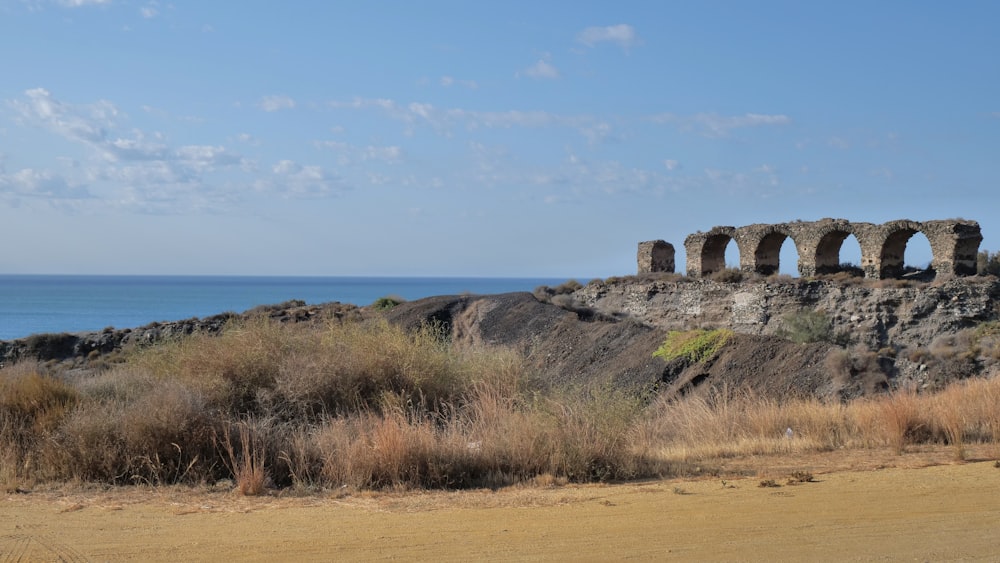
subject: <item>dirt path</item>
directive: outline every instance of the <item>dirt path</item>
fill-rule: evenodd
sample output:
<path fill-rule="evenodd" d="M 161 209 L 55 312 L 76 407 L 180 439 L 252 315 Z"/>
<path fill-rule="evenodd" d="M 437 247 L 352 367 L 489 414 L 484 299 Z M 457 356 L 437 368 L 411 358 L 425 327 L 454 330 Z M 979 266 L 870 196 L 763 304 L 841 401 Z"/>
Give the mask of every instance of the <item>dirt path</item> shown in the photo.
<path fill-rule="evenodd" d="M 10 494 L 0 502 L 0 561 L 39 561 L 352 560 L 411 559 L 443 561 L 496 560 L 776 560 L 897 561 L 1000 560 L 1000 470 L 991 461 L 908 469 L 836 472 L 816 475 L 816 482 L 760 488 L 761 478 L 681 480 L 610 486 L 592 485 L 449 493 L 363 494 L 337 498 L 330 496 L 241 498 L 230 493 L 167 489 L 96 492 Z"/>

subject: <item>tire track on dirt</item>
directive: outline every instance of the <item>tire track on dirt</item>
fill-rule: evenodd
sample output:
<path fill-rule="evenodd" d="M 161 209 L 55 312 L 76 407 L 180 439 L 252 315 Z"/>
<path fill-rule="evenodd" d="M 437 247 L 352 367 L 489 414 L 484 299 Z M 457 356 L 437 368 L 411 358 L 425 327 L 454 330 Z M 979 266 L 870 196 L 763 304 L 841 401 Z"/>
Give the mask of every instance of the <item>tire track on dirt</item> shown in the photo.
<path fill-rule="evenodd" d="M 18 563 L 43 560 L 48 561 L 56 561 L 66 563 L 85 563 L 91 560 L 69 545 L 60 543 L 51 538 L 43 536 L 19 535 L 11 535 L 9 536 L 0 536 L 0 563 Z"/>

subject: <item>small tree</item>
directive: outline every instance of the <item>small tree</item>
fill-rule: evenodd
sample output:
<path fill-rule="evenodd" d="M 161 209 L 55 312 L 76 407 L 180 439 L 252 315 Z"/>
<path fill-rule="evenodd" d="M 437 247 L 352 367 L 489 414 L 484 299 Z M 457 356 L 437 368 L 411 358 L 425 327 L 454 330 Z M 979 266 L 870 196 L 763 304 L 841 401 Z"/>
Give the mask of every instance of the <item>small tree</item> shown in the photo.
<path fill-rule="evenodd" d="M 989 275 L 1000 276 L 1000 252 L 991 252 L 987 250 L 981 250 L 977 256 L 977 273 L 980 275 Z"/>

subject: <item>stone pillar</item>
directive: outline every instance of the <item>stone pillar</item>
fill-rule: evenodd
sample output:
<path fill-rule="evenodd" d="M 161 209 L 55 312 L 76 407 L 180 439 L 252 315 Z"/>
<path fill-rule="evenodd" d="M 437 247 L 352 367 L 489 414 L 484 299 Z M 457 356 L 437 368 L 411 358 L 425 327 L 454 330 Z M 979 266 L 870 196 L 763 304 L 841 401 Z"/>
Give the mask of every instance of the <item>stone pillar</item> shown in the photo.
<path fill-rule="evenodd" d="M 883 226 L 870 223 L 852 223 L 853 233 L 860 246 L 861 254 L 861 266 L 866 279 L 879 279 L 882 274 L 882 261 L 879 259 L 886 230 Z"/>
<path fill-rule="evenodd" d="M 639 242 L 637 258 L 639 274 L 662 272 L 674 273 L 675 269 L 675 248 L 669 243 L 662 240 Z"/>

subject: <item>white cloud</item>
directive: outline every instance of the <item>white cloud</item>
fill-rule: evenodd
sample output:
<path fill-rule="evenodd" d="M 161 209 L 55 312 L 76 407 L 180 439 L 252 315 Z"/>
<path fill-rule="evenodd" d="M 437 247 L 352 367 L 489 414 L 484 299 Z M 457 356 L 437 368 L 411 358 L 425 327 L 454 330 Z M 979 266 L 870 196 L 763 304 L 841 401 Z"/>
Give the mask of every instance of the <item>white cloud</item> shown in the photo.
<path fill-rule="evenodd" d="M 878 177 L 883 178 L 887 180 L 891 180 L 894 178 L 894 174 L 892 170 L 886 167 L 875 169 L 870 171 L 870 175 Z"/>
<path fill-rule="evenodd" d="M 600 141 L 614 136 L 614 126 L 589 115 L 564 115 L 543 111 L 523 111 L 519 110 L 497 111 L 480 111 L 457 108 L 438 108 L 432 104 L 416 102 L 404 105 L 388 99 L 357 99 L 348 102 L 334 101 L 328 103 L 330 107 L 345 109 L 375 109 L 383 111 L 386 115 L 407 125 L 406 133 L 411 133 L 414 126 L 425 124 L 444 135 L 449 135 L 454 127 L 463 127 L 471 132 L 482 128 L 493 129 L 558 127 L 571 128 L 592 143 Z"/>
<path fill-rule="evenodd" d="M 45 88 L 36 88 L 25 91 L 26 101 L 16 100 L 7 102 L 20 114 L 21 119 L 44 126 L 67 138 L 91 144 L 103 143 L 108 128 L 113 127 L 118 116 L 118 110 L 112 103 L 103 100 L 90 105 L 80 106 L 71 106 L 58 101 Z"/>
<path fill-rule="evenodd" d="M 12 195 L 43 198 L 51 200 L 80 199 L 91 197 L 86 188 L 79 185 L 70 184 L 65 178 L 50 171 L 27 168 L 12 174 L 6 175 L 0 169 L 0 193 L 6 196 Z"/>
<path fill-rule="evenodd" d="M 332 151 L 338 155 L 338 164 L 346 166 L 356 161 L 379 161 L 389 163 L 397 163 L 402 161 L 404 151 L 398 146 L 379 146 L 369 145 L 365 147 L 357 147 L 346 142 L 329 140 L 315 142 L 315 146 Z"/>
<path fill-rule="evenodd" d="M 670 123 L 678 125 L 684 131 L 698 130 L 705 137 L 726 137 L 735 129 L 771 125 L 786 125 L 791 123 L 791 119 L 787 116 L 782 114 L 764 114 L 748 113 L 738 116 L 724 116 L 713 113 L 701 113 L 688 116 L 682 116 L 666 113 L 653 116 L 649 119 L 655 123 Z"/>
<path fill-rule="evenodd" d="M 667 170 L 672 171 L 677 170 L 679 166 L 679 161 L 671 159 L 666 159 L 668 160 L 664 160 L 664 164 Z"/>
<path fill-rule="evenodd" d="M 331 101 L 327 103 L 328 106 L 337 109 L 355 109 L 359 110 L 370 109 L 380 110 L 391 117 L 406 123 L 412 123 L 414 120 L 414 116 L 410 109 L 401 106 L 391 99 L 354 98 L 352 101 Z"/>
<path fill-rule="evenodd" d="M 708 188 L 727 194 L 748 194 L 762 198 L 769 198 L 780 194 L 782 189 L 779 174 L 773 166 L 765 164 L 747 171 L 736 171 L 713 168 L 707 168 L 703 170 L 704 176 L 701 183 L 703 188 Z"/>
<path fill-rule="evenodd" d="M 557 203 L 578 201 L 583 197 L 590 195 L 613 196 L 623 194 L 655 195 L 678 190 L 677 181 L 667 177 L 660 173 L 633 166 L 627 166 L 616 160 L 588 162 L 574 156 L 568 160 L 568 165 L 533 173 L 527 181 L 532 184 L 560 189 L 559 193 L 549 193 L 545 198 L 546 203 Z"/>
<path fill-rule="evenodd" d="M 88 147 L 93 153 L 91 163 L 83 167 L 73 167 L 72 173 L 91 183 L 101 183 L 106 190 L 117 191 L 125 196 L 105 195 L 105 200 L 140 211 L 162 213 L 210 209 L 214 206 L 228 205 L 233 198 L 221 188 L 207 183 L 206 176 L 223 169 L 252 169 L 252 163 L 222 146 L 194 144 L 172 147 L 164 135 L 157 132 L 147 133 L 141 130 L 118 131 L 118 121 L 125 118 L 112 103 L 105 101 L 81 105 L 68 104 L 56 99 L 44 88 L 25 91 L 25 99 L 8 101 L 8 105 L 16 110 L 22 123 L 42 127 L 65 139 Z M 16 178 L 8 178 L 7 183 L 53 199 L 67 193 L 66 188 L 76 189 L 82 182 L 70 180 L 61 185 L 58 176 L 49 171 L 29 171 Z"/>
<path fill-rule="evenodd" d="M 251 134 L 247 133 L 241 133 L 235 136 L 237 141 L 252 146 L 258 146 L 261 144 L 259 140 Z"/>
<path fill-rule="evenodd" d="M 833 137 L 829 139 L 827 144 L 831 147 L 844 150 L 849 149 L 851 146 L 850 142 L 840 137 Z"/>
<path fill-rule="evenodd" d="M 780 181 L 777 169 L 773 165 L 764 164 L 752 170 L 753 172 L 762 176 L 765 183 L 772 187 L 776 187 L 779 185 Z"/>
<path fill-rule="evenodd" d="M 593 47 L 600 43 L 605 42 L 617 43 L 621 47 L 626 50 L 638 43 L 638 38 L 633 26 L 626 24 L 620 24 L 604 27 L 588 27 L 582 31 L 577 36 L 577 41 L 589 47 Z"/>
<path fill-rule="evenodd" d="M 158 7 L 158 2 L 152 2 L 140 8 L 140 14 L 143 18 L 147 19 L 151 19 L 156 17 L 159 13 Z"/>
<path fill-rule="evenodd" d="M 258 104 L 258 107 L 267 112 L 274 112 L 286 109 L 292 109 L 296 107 L 295 101 L 290 97 L 282 95 L 273 95 L 269 96 L 264 96 Z"/>
<path fill-rule="evenodd" d="M 457 79 L 453 77 L 449 76 L 442 76 L 440 80 L 440 85 L 446 87 L 450 87 L 454 85 L 458 85 L 463 86 L 469 89 L 478 89 L 478 83 L 473 80 L 467 80 Z"/>
<path fill-rule="evenodd" d="M 579 131 L 588 141 L 592 145 L 598 144 L 609 138 L 613 137 L 614 133 L 613 127 L 608 122 L 598 122 L 579 127 Z"/>
<path fill-rule="evenodd" d="M 551 79 L 558 79 L 560 76 L 558 69 L 544 59 L 540 59 L 534 64 L 528 67 L 524 70 L 524 74 L 532 78 Z"/>
<path fill-rule="evenodd" d="M 174 151 L 174 160 L 181 165 L 191 169 L 200 174 L 208 173 L 216 169 L 236 166 L 244 164 L 244 159 L 238 154 L 228 150 L 222 146 L 196 145 L 186 145 L 178 148 Z"/>
<path fill-rule="evenodd" d="M 259 181 L 256 185 L 259 190 L 266 191 L 274 191 L 294 197 L 320 197 L 340 194 L 348 188 L 339 177 L 331 174 L 319 166 L 304 166 L 291 160 L 281 160 L 272 167 L 273 177 L 269 180 Z"/>
<path fill-rule="evenodd" d="M 113 162 L 126 161 L 161 160 L 167 158 L 169 149 L 162 141 L 162 136 L 154 135 L 153 139 L 147 139 L 143 132 L 137 130 L 133 132 L 133 138 L 118 138 L 103 143 L 103 154 L 106 159 Z"/>
<path fill-rule="evenodd" d="M 73 8 L 91 5 L 106 5 L 111 4 L 111 0 L 58 0 L 59 4 L 64 6 Z"/>
<path fill-rule="evenodd" d="M 402 149 L 398 146 L 387 146 L 383 147 L 369 146 L 365 148 L 364 154 L 365 160 L 376 160 L 388 162 L 399 162 L 402 157 Z"/>

